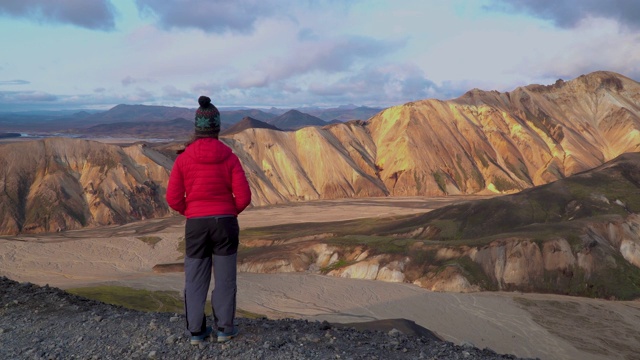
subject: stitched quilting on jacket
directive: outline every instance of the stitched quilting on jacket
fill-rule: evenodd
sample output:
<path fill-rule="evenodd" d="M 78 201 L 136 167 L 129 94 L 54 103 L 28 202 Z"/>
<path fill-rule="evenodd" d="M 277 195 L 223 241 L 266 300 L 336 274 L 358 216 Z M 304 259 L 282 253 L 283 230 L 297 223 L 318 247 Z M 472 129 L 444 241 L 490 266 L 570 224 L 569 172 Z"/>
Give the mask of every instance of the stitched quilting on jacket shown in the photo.
<path fill-rule="evenodd" d="M 238 158 L 227 145 L 214 138 L 203 138 L 197 140 L 186 148 L 184 152 L 178 156 L 174 163 L 167 188 L 166 198 L 170 207 L 188 218 L 219 215 L 237 215 L 245 209 L 251 202 L 251 192 L 244 171 Z"/>

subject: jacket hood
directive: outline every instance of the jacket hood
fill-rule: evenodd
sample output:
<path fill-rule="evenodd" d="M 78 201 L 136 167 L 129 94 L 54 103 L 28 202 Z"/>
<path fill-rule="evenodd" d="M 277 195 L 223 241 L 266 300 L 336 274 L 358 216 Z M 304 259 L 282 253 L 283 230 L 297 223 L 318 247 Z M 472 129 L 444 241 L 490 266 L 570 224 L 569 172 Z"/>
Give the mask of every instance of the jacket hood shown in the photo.
<path fill-rule="evenodd" d="M 184 154 L 199 163 L 219 163 L 223 162 L 232 154 L 232 150 L 226 145 L 217 139 L 211 138 L 201 138 L 191 144 L 185 149 Z"/>

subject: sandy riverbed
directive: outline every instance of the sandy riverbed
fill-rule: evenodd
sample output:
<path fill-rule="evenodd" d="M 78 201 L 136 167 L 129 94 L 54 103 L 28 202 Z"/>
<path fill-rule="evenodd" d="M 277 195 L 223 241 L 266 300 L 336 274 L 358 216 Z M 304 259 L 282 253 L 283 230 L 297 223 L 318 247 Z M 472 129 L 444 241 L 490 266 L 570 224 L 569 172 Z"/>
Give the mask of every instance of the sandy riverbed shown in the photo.
<path fill-rule="evenodd" d="M 640 352 L 640 302 L 618 302 L 536 294 L 496 293 L 459 294 L 430 292 L 413 285 L 338 278 L 312 274 L 243 274 L 239 276 L 238 307 L 274 318 L 293 317 L 336 322 L 352 322 L 392 318 L 410 319 L 436 333 L 443 338 L 456 343 L 469 342 L 479 347 L 488 347 L 498 352 L 545 359 L 638 359 Z M 132 224 L 45 235 L 8 237 L 0 237 L 0 274 L 16 280 L 65 288 L 101 284 L 116 284 L 158 290 L 182 290 L 183 274 L 154 274 L 150 269 L 155 264 L 174 261 L 181 256 L 175 248 L 183 232 L 183 219 L 175 217 L 149 220 Z M 456 201 L 463 201 L 471 197 L 450 197 L 433 199 L 411 198 L 391 198 L 324 201 L 250 209 L 240 216 L 241 228 L 299 222 L 322 222 L 366 217 L 398 215 L 422 212 Z M 153 246 L 140 239 L 146 236 L 156 236 L 163 239 Z"/>

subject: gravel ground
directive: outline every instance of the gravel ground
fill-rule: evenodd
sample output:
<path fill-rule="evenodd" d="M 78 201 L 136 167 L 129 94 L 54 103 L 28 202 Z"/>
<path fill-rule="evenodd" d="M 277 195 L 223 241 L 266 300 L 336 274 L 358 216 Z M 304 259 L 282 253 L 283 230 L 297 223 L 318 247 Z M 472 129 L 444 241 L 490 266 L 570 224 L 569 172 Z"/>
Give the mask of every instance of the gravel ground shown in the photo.
<path fill-rule="evenodd" d="M 511 355 L 500 355 L 488 349 L 478 349 L 471 346 L 461 346 L 427 337 L 404 334 L 395 329 L 388 332 L 365 330 L 336 326 L 325 322 L 311 322 L 302 320 L 236 319 L 241 332 L 238 337 L 223 345 L 209 340 L 197 346 L 190 345 L 184 330 L 184 316 L 180 314 L 140 312 L 79 297 L 51 287 L 17 282 L 0 276 L 0 359 L 288 359 L 518 359 Z"/>

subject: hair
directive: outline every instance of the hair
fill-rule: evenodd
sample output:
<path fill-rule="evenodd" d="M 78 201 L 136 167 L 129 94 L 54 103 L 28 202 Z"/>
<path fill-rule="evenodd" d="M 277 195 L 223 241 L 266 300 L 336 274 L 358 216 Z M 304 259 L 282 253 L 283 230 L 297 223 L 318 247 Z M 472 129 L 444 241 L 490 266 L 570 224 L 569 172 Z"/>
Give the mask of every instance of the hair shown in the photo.
<path fill-rule="evenodd" d="M 176 154 L 180 154 L 184 152 L 188 146 L 189 146 L 198 140 L 204 138 L 213 138 L 218 139 L 219 137 L 219 133 L 207 134 L 198 134 L 194 133 L 188 141 L 184 143 L 184 148 L 176 151 Z"/>

